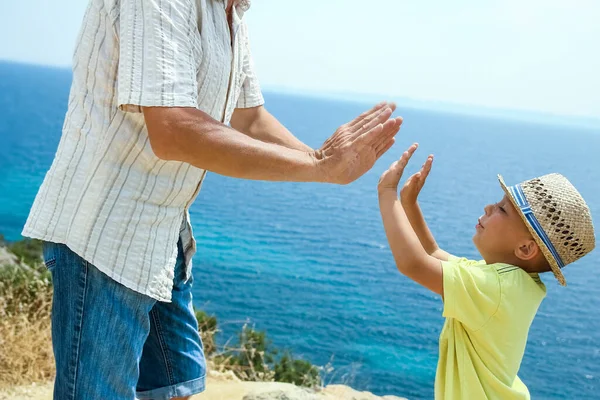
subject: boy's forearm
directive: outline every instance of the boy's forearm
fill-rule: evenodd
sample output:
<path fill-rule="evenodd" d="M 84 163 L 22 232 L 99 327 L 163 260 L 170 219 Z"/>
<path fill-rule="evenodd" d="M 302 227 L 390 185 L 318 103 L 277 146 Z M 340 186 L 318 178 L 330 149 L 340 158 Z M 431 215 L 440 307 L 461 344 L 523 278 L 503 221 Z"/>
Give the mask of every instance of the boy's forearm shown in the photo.
<path fill-rule="evenodd" d="M 427 254 L 433 255 L 436 251 L 440 250 L 438 245 L 426 222 L 418 202 L 410 203 L 401 202 L 409 221 L 420 242 Z"/>
<path fill-rule="evenodd" d="M 380 210 L 387 238 L 397 266 L 401 273 L 405 273 L 406 269 L 419 265 L 428 255 L 411 224 L 404 208 L 398 199 L 395 191 L 390 190 L 379 193 L 379 200 Z"/>

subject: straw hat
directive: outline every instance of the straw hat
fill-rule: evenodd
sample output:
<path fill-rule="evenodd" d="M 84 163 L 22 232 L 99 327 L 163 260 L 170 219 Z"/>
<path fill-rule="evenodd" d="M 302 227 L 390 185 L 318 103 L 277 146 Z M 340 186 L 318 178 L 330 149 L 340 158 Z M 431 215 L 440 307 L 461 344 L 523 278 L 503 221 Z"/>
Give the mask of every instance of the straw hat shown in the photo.
<path fill-rule="evenodd" d="M 576 189 L 564 176 L 554 173 L 526 181 L 514 186 L 507 187 L 501 175 L 497 175 L 501 186 L 519 213 L 548 262 L 555 276 L 562 286 L 566 286 L 566 282 L 561 270 L 565 266 L 579 259 L 593 250 L 595 246 L 594 230 L 589 207 Z"/>

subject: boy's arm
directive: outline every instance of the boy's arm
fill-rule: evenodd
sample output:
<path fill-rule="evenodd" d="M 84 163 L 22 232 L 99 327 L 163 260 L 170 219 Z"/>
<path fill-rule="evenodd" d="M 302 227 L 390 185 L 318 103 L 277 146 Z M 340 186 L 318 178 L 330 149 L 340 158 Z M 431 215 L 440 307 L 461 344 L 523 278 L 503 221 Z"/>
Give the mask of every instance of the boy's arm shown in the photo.
<path fill-rule="evenodd" d="M 408 161 L 418 146 L 413 144 L 402 156 L 400 160 L 396 162 L 382 175 L 378 187 L 380 209 L 387 238 L 398 269 L 403 274 L 434 292 L 443 296 L 443 274 L 441 261 L 426 252 L 412 226 L 397 194 L 397 186 Z"/>
<path fill-rule="evenodd" d="M 442 261 L 448 261 L 450 254 L 439 248 L 439 247 L 425 220 L 420 207 L 418 203 L 417 198 L 431 170 L 434 155 L 430 155 L 419 171 L 410 177 L 406 182 L 400 192 L 401 203 L 406 213 L 407 217 L 421 244 L 428 254 Z"/>
<path fill-rule="evenodd" d="M 406 204 L 401 202 L 410 223 L 426 252 L 430 255 L 442 261 L 448 261 L 450 256 L 451 255 L 439 247 L 425 220 L 418 202 L 411 204 Z"/>

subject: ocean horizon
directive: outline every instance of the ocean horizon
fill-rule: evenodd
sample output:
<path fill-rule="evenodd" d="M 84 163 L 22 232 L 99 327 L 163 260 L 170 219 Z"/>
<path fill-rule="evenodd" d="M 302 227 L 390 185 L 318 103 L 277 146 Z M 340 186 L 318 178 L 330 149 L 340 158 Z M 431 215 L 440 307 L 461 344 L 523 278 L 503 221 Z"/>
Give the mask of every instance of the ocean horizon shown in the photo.
<path fill-rule="evenodd" d="M 438 338 L 443 324 L 441 299 L 397 273 L 378 213 L 376 185 L 380 174 L 414 141 L 421 145 L 405 175 L 414 172 L 431 152 L 436 156 L 433 169 L 421 196 L 423 212 L 440 246 L 455 255 L 479 258 L 471 240 L 476 222 L 486 204 L 498 201 L 503 194 L 495 175 L 501 173 L 509 184 L 557 171 L 568 177 L 587 200 L 595 222 L 600 214 L 600 127 L 592 119 L 555 116 L 501 111 L 457 111 L 455 107 L 433 107 L 401 100 L 396 114 L 405 118 L 395 146 L 363 177 L 349 186 L 245 181 L 209 174 L 190 212 L 198 247 L 194 260 L 194 305 L 217 316 L 222 330 L 219 339 L 224 344 L 245 322 L 266 333 L 276 347 L 285 348 L 317 365 L 334 367 L 324 377 L 326 383 L 344 383 L 361 390 L 416 399 L 432 399 L 438 351 Z M 541 276 L 549 291 L 533 323 L 520 375 L 534 399 L 600 399 L 600 251 L 596 250 L 564 271 L 569 286 L 561 288 L 549 273 Z M 69 69 L 0 62 L 0 234 L 17 241 L 36 193 L 53 158 L 61 133 L 71 78 Z M 335 129 L 372 105 L 371 95 L 349 100 L 266 91 L 266 107 L 306 144 L 318 148 Z"/>

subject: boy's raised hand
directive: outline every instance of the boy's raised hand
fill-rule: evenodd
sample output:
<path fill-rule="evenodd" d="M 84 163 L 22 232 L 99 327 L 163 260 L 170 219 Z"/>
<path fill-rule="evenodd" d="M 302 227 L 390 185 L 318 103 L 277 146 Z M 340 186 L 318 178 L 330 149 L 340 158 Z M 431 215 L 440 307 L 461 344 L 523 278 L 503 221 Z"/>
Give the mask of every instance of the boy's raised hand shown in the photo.
<path fill-rule="evenodd" d="M 399 182 L 403 174 L 404 170 L 410 159 L 418 147 L 417 142 L 408 148 L 402 155 L 399 160 L 393 163 L 381 176 L 378 185 L 378 192 L 380 193 L 389 191 L 393 191 L 397 194 Z"/>
<path fill-rule="evenodd" d="M 431 170 L 432 165 L 433 161 L 433 155 L 430 155 L 420 169 L 421 170 L 409 177 L 400 191 L 400 198 L 402 203 L 406 205 L 411 205 L 417 203 L 417 198 Z"/>

